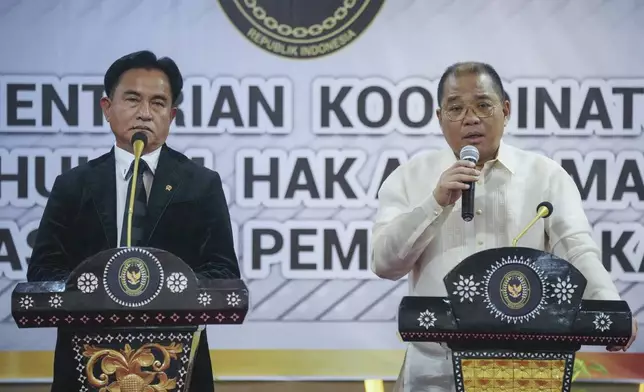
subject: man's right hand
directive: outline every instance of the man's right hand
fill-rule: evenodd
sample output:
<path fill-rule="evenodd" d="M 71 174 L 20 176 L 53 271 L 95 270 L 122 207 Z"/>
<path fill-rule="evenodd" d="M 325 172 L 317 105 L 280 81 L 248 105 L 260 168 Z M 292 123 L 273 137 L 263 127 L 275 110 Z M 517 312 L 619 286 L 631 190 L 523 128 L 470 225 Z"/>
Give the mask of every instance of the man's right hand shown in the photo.
<path fill-rule="evenodd" d="M 453 204 L 461 197 L 463 190 L 469 189 L 469 185 L 465 182 L 477 182 L 480 172 L 475 169 L 475 164 L 471 162 L 463 160 L 459 160 L 449 168 L 443 172 L 433 193 L 434 196 L 439 205 L 443 207 Z"/>

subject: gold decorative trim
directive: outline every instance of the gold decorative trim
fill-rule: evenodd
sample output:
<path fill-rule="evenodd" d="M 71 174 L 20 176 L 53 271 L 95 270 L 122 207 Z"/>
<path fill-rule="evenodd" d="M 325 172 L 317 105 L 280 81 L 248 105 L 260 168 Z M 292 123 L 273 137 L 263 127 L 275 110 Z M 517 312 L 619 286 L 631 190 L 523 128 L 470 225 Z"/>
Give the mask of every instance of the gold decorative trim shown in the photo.
<path fill-rule="evenodd" d="M 172 361 L 177 359 L 177 355 L 183 351 L 183 345 L 179 343 L 173 343 L 166 346 L 155 343 L 148 343 L 135 350 L 128 344 L 121 350 L 108 349 L 85 344 L 82 355 L 89 359 L 85 368 L 88 383 L 94 387 L 106 392 L 116 391 L 123 392 L 142 392 L 146 391 L 165 392 L 175 390 L 178 381 L 174 378 L 169 378 L 165 372 L 169 368 Z M 162 357 L 162 361 L 158 360 L 153 351 L 159 353 Z M 102 372 L 99 377 L 94 376 L 97 368 Z"/>
<path fill-rule="evenodd" d="M 373 378 L 374 375 L 393 378 L 397 377 L 404 357 L 404 350 L 210 350 L 213 372 L 216 377 L 256 377 L 260 378 L 283 377 L 358 377 Z M 53 351 L 0 351 L 0 380 L 39 379 L 51 379 L 53 367 Z"/>

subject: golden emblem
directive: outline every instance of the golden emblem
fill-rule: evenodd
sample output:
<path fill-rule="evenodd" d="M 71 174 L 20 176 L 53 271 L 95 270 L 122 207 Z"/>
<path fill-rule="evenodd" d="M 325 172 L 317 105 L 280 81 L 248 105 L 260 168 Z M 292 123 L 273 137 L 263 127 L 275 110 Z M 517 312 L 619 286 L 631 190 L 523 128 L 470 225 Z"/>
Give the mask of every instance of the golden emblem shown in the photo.
<path fill-rule="evenodd" d="M 156 343 L 147 343 L 134 351 L 128 343 L 122 351 L 88 345 L 84 345 L 83 357 L 89 358 L 86 367 L 87 382 L 94 387 L 99 388 L 99 392 L 167 392 L 176 389 L 176 378 L 169 378 L 165 372 L 169 368 L 172 361 L 177 359 L 177 354 L 182 352 L 183 346 L 179 343 L 173 343 L 168 346 L 163 346 Z M 154 348 L 162 357 L 162 361 L 157 360 L 153 352 Z M 95 368 L 102 371 L 98 379 L 95 375 Z"/>
<path fill-rule="evenodd" d="M 149 272 L 146 264 L 140 259 L 136 257 L 131 257 L 124 261 L 119 270 L 119 283 L 123 292 L 130 296 L 140 296 L 146 289 L 149 282 Z"/>
<path fill-rule="evenodd" d="M 136 285 L 139 284 L 141 277 L 141 272 L 139 271 L 134 270 L 130 271 L 127 271 L 126 274 L 128 283 L 132 285 Z"/>
<path fill-rule="evenodd" d="M 520 271 L 513 270 L 505 274 L 501 280 L 500 289 L 501 299 L 505 306 L 506 306 L 510 309 L 517 310 L 523 308 L 527 303 L 530 298 L 530 285 L 526 276 Z"/>
<path fill-rule="evenodd" d="M 519 284 L 514 284 L 516 285 L 510 284 L 509 284 L 507 289 L 509 294 L 512 298 L 519 298 L 522 292 L 522 286 Z"/>

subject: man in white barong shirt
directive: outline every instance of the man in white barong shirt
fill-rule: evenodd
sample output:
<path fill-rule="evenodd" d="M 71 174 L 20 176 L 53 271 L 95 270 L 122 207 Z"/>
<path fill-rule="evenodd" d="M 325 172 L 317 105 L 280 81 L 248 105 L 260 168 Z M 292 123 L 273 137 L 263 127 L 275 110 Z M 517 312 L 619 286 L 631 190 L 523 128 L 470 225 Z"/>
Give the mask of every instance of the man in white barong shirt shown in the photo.
<path fill-rule="evenodd" d="M 584 295 L 585 299 L 620 300 L 619 294 L 609 274 L 601 263 L 600 252 L 591 235 L 591 228 L 584 211 L 580 194 L 573 180 L 561 166 L 547 157 L 510 146 L 501 141 L 510 113 L 510 103 L 505 97 L 501 79 L 491 66 L 481 63 L 457 63 L 447 69 L 439 82 L 437 100 L 440 106 L 436 114 L 449 149 L 420 155 L 399 166 L 384 182 L 379 192 L 379 205 L 373 228 L 372 271 L 382 279 L 397 280 L 409 274 L 409 296 L 448 296 L 442 280 L 446 274 L 465 258 L 482 250 L 511 245 L 512 239 L 533 219 L 539 202 L 548 201 L 554 205 L 553 214 L 547 219 L 540 219 L 520 241 L 521 246 L 544 250 L 566 259 L 582 272 L 588 282 Z M 445 346 L 434 343 L 408 343 L 404 362 L 394 390 L 402 392 L 445 392 L 455 390 L 450 350 Z M 459 200 L 467 182 L 476 181 L 475 214 L 473 221 L 463 222 Z M 458 160 L 460 149 L 468 144 L 479 149 L 480 157 L 477 165 Z M 632 344 L 638 327 L 634 321 L 632 338 L 626 347 L 607 347 L 609 351 L 625 350 Z"/>

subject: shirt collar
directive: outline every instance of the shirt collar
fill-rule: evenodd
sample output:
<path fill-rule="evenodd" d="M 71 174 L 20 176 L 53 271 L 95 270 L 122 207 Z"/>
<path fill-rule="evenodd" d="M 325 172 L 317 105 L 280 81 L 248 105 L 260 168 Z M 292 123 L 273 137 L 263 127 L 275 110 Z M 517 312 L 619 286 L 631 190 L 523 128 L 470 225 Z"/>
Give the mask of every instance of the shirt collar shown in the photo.
<path fill-rule="evenodd" d="M 501 141 L 497 154 L 496 158 L 490 161 L 489 165 L 495 166 L 497 162 L 510 172 L 511 174 L 515 174 L 516 164 L 516 154 L 513 148 Z M 451 149 L 448 148 L 446 151 L 449 156 L 451 161 L 455 162 L 459 157 L 455 156 Z"/>
<path fill-rule="evenodd" d="M 516 164 L 516 154 L 512 147 L 508 145 L 501 140 L 497 156 L 492 162 L 496 163 L 497 162 L 507 169 L 511 174 L 515 174 Z"/>
<path fill-rule="evenodd" d="M 134 155 L 131 153 L 115 145 L 114 152 L 115 150 L 115 159 L 118 171 L 118 172 L 124 180 L 127 180 L 127 173 L 134 159 Z M 145 161 L 149 168 L 152 174 L 154 174 L 157 166 L 161 150 L 161 146 L 155 150 L 147 154 L 142 155 L 141 159 Z"/>

